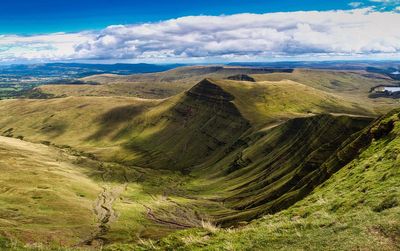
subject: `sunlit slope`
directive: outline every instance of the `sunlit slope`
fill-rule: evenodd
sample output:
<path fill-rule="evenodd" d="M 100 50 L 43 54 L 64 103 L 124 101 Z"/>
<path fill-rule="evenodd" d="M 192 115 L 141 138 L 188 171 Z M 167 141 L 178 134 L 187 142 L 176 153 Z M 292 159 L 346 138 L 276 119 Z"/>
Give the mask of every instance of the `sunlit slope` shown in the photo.
<path fill-rule="evenodd" d="M 42 93 L 51 97 L 78 96 L 96 96 L 105 97 L 118 96 L 135 97 L 152 99 L 155 98 L 165 98 L 170 97 L 186 90 L 191 85 L 176 83 L 142 82 L 126 82 L 122 80 L 118 82 L 107 84 L 97 84 L 99 85 L 83 84 L 76 85 L 68 84 L 44 85 L 35 88 L 34 92 Z"/>
<path fill-rule="evenodd" d="M 3 136 L 23 137 L 27 140 L 39 142 L 44 141 L 60 145 L 78 146 L 83 149 L 99 150 L 103 147 L 111 147 L 119 143 L 112 140 L 116 132 L 125 125 L 133 118 L 159 103 L 161 101 L 145 100 L 133 98 L 82 97 L 69 97 L 69 98 L 42 100 L 5 100 L 1 101 L 1 131 Z M 88 139 L 92 136 L 97 134 L 101 135 L 98 139 L 105 139 L 101 143 L 91 144 Z M 112 113 L 111 117 L 108 115 Z"/>
<path fill-rule="evenodd" d="M 333 93 L 352 101 L 358 103 L 360 107 L 369 107 L 373 109 L 378 113 L 383 114 L 398 106 L 398 102 L 396 100 L 383 98 L 377 99 L 372 99 L 368 98 L 371 88 L 381 85 L 391 86 L 399 83 L 383 75 L 361 71 L 347 71 L 327 70 L 305 69 L 296 69 L 291 73 L 283 73 L 261 74 L 251 75 L 258 81 L 270 81 L 291 80 L 326 92 Z"/>
<path fill-rule="evenodd" d="M 191 230 L 178 233 L 164 239 L 156 245 L 147 242 L 136 249 L 148 249 L 172 247 L 176 250 L 219 250 L 228 247 L 233 250 L 247 249 L 251 250 L 278 249 L 303 250 L 396 250 L 400 249 L 400 171 L 399 166 L 400 128 L 399 111 L 395 111 L 366 128 L 362 132 L 351 137 L 337 151 L 323 167 L 323 171 L 339 167 L 339 171 L 315 189 L 311 194 L 288 209 L 273 215 L 267 215 L 245 227 L 234 230 Z"/>
<path fill-rule="evenodd" d="M 374 107 L 377 113 L 383 114 L 391 109 L 396 105 L 396 101 L 389 99 L 369 99 L 368 96 L 370 89 L 378 85 L 392 85 L 397 83 L 386 76 L 378 74 L 361 71 L 320 70 L 316 69 L 295 69 L 294 71 L 286 69 L 271 69 L 239 67 L 207 66 L 191 66 L 177 68 L 172 70 L 158 73 L 127 75 L 110 75 L 110 74 L 90 76 L 81 80 L 90 83 L 96 82 L 99 85 L 49 85 L 38 87 L 39 91 L 55 96 L 132 96 L 144 98 L 165 98 L 170 97 L 191 88 L 204 78 L 223 79 L 239 74 L 248 74 L 258 82 L 269 81 L 276 82 L 290 80 L 316 89 L 346 97 L 351 100 L 360 104 L 360 107 Z"/>
<path fill-rule="evenodd" d="M 233 103 L 237 106 L 241 113 L 255 125 L 263 125 L 267 123 L 279 121 L 284 121 L 289 118 L 313 115 L 321 113 L 341 113 L 353 115 L 365 115 L 370 116 L 375 114 L 368 106 L 363 106 L 356 102 L 351 100 L 345 99 L 337 95 L 316 89 L 300 83 L 288 80 L 276 81 L 251 82 L 243 81 L 219 80 L 210 80 L 213 81 L 226 91 L 235 97 Z"/>
<path fill-rule="evenodd" d="M 328 70 L 306 69 L 296 69 L 291 73 L 282 73 L 260 74 L 251 75 L 258 81 L 277 81 L 285 79 L 294 81 L 305 84 L 309 86 L 327 91 L 346 92 L 368 92 L 373 87 L 380 84 L 392 84 L 396 83 L 386 76 L 378 74 L 370 73 L 363 71 L 348 71 Z"/>
<path fill-rule="evenodd" d="M 89 237 L 96 228 L 96 220 L 93 213 L 92 203 L 102 189 L 84 174 L 86 169 L 74 165 L 68 155 L 44 145 L 28 143 L 20 140 L 10 138 L 0 137 L 0 235 L 28 243 L 42 242 L 51 245 L 74 245 Z"/>

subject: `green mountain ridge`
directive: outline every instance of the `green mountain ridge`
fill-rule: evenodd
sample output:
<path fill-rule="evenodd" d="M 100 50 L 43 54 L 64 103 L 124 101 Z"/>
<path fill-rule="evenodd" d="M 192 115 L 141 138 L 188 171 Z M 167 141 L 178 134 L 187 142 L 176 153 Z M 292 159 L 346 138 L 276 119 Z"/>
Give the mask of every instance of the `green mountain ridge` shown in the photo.
<path fill-rule="evenodd" d="M 228 166 L 228 175 L 224 176 L 225 183 L 228 184 L 229 196 L 224 199 L 224 204 L 236 210 L 236 214 L 231 216 L 224 216 L 219 222 L 223 224 L 253 219 L 267 213 L 274 213 L 286 208 L 306 195 L 315 187 L 328 178 L 331 173 L 320 173 L 320 167 L 329 161 L 330 157 L 349 136 L 365 127 L 372 119 L 365 118 L 335 117 L 331 115 L 318 115 L 314 117 L 293 119 L 266 132 L 262 136 L 257 135 L 253 142 L 249 142 L 246 147 L 235 152 L 236 156 L 241 157 L 233 160 Z M 216 165 L 224 166 L 224 164 L 216 163 Z"/>
<path fill-rule="evenodd" d="M 133 248 L 137 250 L 161 250 L 165 248 L 176 250 L 274 250 L 280 249 L 301 250 L 354 250 L 398 250 L 400 246 L 400 190 L 398 186 L 400 179 L 399 163 L 400 129 L 400 110 L 395 110 L 375 121 L 369 126 L 350 137 L 341 146 L 317 172 L 326 172 L 317 177 L 327 178 L 326 174 L 332 175 L 328 180 L 318 186 L 306 197 L 287 209 L 273 215 L 267 215 L 242 228 L 231 230 L 208 229 L 188 230 L 174 234 L 155 243 L 144 243 Z"/>

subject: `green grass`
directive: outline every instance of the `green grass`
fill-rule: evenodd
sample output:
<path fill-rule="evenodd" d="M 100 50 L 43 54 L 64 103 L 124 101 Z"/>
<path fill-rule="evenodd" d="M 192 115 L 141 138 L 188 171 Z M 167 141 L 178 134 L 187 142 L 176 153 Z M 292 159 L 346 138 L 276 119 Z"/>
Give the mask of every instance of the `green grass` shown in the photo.
<path fill-rule="evenodd" d="M 84 81 L 100 83 L 102 85 L 49 85 L 38 87 L 42 92 L 59 96 L 131 96 L 143 98 L 167 98 L 176 95 L 189 89 L 205 78 L 223 79 L 238 74 L 248 74 L 260 82 L 266 81 L 273 82 L 285 81 L 290 80 L 326 92 L 344 97 L 351 101 L 356 101 L 363 107 L 372 105 L 376 113 L 381 113 L 384 108 L 386 112 L 398 104 L 395 100 L 387 99 L 382 99 L 374 100 L 368 99 L 369 90 L 377 85 L 391 85 L 395 82 L 382 75 L 369 73 L 362 71 L 346 71 L 303 69 L 297 69 L 292 73 L 266 73 L 259 69 L 238 67 L 206 66 L 194 66 L 192 67 L 182 67 L 164 72 L 148 74 L 120 75 L 107 74 L 90 76 L 82 79 Z"/>
<path fill-rule="evenodd" d="M 80 152 L 70 148 L 58 148 L 51 146 L 30 143 L 11 138 L 0 137 L 2 145 L 0 151 L 2 175 L 0 179 L 1 188 L 0 193 L 0 235 L 5 237 L 0 241 L 0 248 L 9 248 L 15 250 L 48 250 L 51 246 L 56 250 L 66 250 L 71 247 L 80 248 L 86 247 L 82 242 L 90 238 L 92 234 L 97 232 L 98 221 L 94 212 L 95 202 L 103 187 L 118 188 L 122 191 L 115 200 L 113 207 L 118 217 L 109 223 L 110 229 L 101 236 L 108 243 L 134 243 L 143 238 L 160 238 L 180 228 L 154 222 L 146 216 L 146 208 L 150 208 L 156 212 L 157 216 L 164 219 L 184 223 L 186 214 L 191 214 L 190 209 L 180 208 L 184 214 L 174 215 L 162 209 L 170 207 L 176 210 L 178 201 L 189 200 L 164 191 L 179 191 L 181 186 L 191 179 L 177 173 L 132 167 L 128 168 L 114 163 L 101 162 L 87 157 Z M 196 227 L 201 226 L 199 222 L 193 221 L 192 226 Z"/>
<path fill-rule="evenodd" d="M 63 154 L 43 145 L 37 145 L 9 138 L 1 138 L 2 145 L 0 149 L 0 166 L 2 173 L 0 180 L 0 232 L 2 236 L 7 236 L 26 243 L 41 243 L 63 245 L 74 245 L 96 228 L 91 205 L 100 190 L 99 186 L 85 175 L 81 167 L 71 164 Z"/>
<path fill-rule="evenodd" d="M 338 95 L 314 88 L 308 86 L 299 82 L 285 80 L 273 82 L 272 81 L 260 82 L 255 83 L 251 82 L 229 81 L 217 81 L 217 83 L 228 92 L 235 96 L 234 102 L 244 116 L 250 120 L 255 125 L 259 124 L 264 125 L 267 123 L 272 123 L 278 121 L 284 121 L 288 118 L 298 117 L 322 113 L 336 113 L 362 115 L 375 115 L 374 111 L 367 105 L 360 105 L 360 103 L 345 99 Z"/>
<path fill-rule="evenodd" d="M 371 88 L 381 85 L 396 85 L 396 81 L 389 79 L 385 76 L 377 74 L 373 74 L 362 71 L 345 71 L 325 70 L 303 69 L 295 69 L 293 73 L 283 73 L 261 74 L 251 75 L 258 81 L 275 81 L 290 80 L 326 92 L 337 95 L 346 100 L 355 102 L 362 108 L 367 108 L 374 111 L 379 114 L 382 114 L 382 111 L 387 112 L 392 109 L 397 108 L 400 103 L 396 100 L 384 98 L 374 99 L 368 98 Z"/>
<path fill-rule="evenodd" d="M 216 223 L 221 224 L 225 226 L 251 220 L 265 214 L 279 211 L 289 206 L 306 195 L 316 186 L 327 178 L 318 172 L 318 168 L 328 162 L 330 157 L 340 145 L 344 141 L 352 134 L 365 127 L 371 120 L 366 118 L 338 117 L 327 115 L 320 115 L 312 117 L 294 119 L 265 131 L 257 132 L 240 139 L 223 158 L 215 162 L 206 162 L 192 172 L 199 178 L 191 183 L 191 189 L 195 188 L 200 192 L 200 196 L 214 200 L 223 201 L 224 210 L 218 210 L 209 213 L 214 217 Z"/>
<path fill-rule="evenodd" d="M 3 185 L 18 184 L 26 191 L 22 194 L 0 196 L 4 208 L 22 206 L 23 218 L 32 224 L 17 221 L 13 223 L 14 231 L 8 225 L 6 212 L 0 227 L 10 234 L 0 232 L 14 243 L 35 244 L 51 247 L 62 239 L 68 248 L 98 228 L 93 208 L 101 197 L 101 186 L 115 197 L 112 206 L 113 215 L 107 223 L 107 230 L 100 236 L 110 249 L 124 248 L 197 249 L 260 249 L 268 244 L 273 249 L 284 248 L 286 244 L 295 249 L 334 247 L 341 249 L 361 249 L 374 240 L 367 230 L 391 236 L 397 225 L 394 215 L 385 213 L 397 210 L 398 200 L 397 192 L 374 200 L 378 195 L 371 194 L 372 204 L 355 210 L 335 187 L 343 187 L 343 191 L 354 191 L 355 183 L 364 184 L 363 179 L 379 172 L 368 168 L 371 173 L 364 177 L 364 173 L 337 180 L 338 175 L 349 175 L 348 163 L 358 170 L 357 162 L 351 162 L 364 147 L 376 146 L 376 152 L 395 139 L 394 131 L 390 134 L 393 118 L 386 118 L 365 129 L 377 112 L 370 106 L 360 107 L 357 103 L 330 92 L 291 81 L 265 82 L 256 83 L 207 79 L 185 92 L 168 99 L 156 100 L 122 97 L 73 97 L 43 100 L 3 100 L 0 107 L 0 131 L 2 135 L 42 143 L 49 146 L 22 142 L 4 147 L 4 156 L 10 153 L 21 154 L 5 158 L 4 163 L 6 174 Z M 82 224 L 81 235 L 72 236 L 70 232 L 78 223 Z M 52 190 L 36 187 L 38 183 L 52 184 L 56 189 Z M 364 229 L 361 223 L 368 218 L 375 227 Z M 240 227 L 225 231 L 213 225 L 234 226 Z M 391 247 L 396 244 L 377 244 L 370 247 Z M 31 164 L 39 170 L 39 174 L 30 173 Z M 35 148 L 41 149 L 39 159 L 35 159 Z M 393 176 L 380 177 L 382 185 Z M 326 193 L 326 201 L 324 205 L 318 198 Z M 371 189 L 378 189 L 378 184 L 374 180 Z M 368 149 L 364 152 L 367 159 L 372 153 Z M 386 226 L 377 225 L 380 218 Z M 181 232 L 173 233 L 186 228 L 195 228 Z M 268 215 L 264 220 L 256 220 L 264 215 Z M 28 202 L 22 205 L 18 198 Z M 74 174 L 62 175 L 70 170 Z"/>
<path fill-rule="evenodd" d="M 68 145 L 86 152 L 90 152 L 108 161 L 115 161 L 149 167 L 164 168 L 185 169 L 197 164 L 194 160 L 204 161 L 199 154 L 207 155 L 221 144 L 227 144 L 250 126 L 258 128 L 268 127 L 295 117 L 313 115 L 314 113 L 335 112 L 357 114 L 376 114 L 366 108 L 361 108 L 336 96 L 294 82 L 270 83 L 250 83 L 226 80 L 213 82 L 220 87 L 222 92 L 232 93 L 235 99 L 220 106 L 218 102 L 203 100 L 180 94 L 166 100 L 150 100 L 122 97 L 73 97 L 44 100 L 5 100 L 0 103 L 0 130 L 3 134 L 11 128 L 14 136 L 23 136 L 27 140 L 36 142 L 47 141 L 59 145 Z M 231 117 L 228 112 L 236 109 L 241 113 Z M 175 158 L 179 152 L 180 159 L 176 160 L 178 164 L 171 162 L 171 158 Z M 197 147 L 189 143 L 193 140 L 198 141 Z M 169 166 L 165 167 L 166 162 Z"/>
<path fill-rule="evenodd" d="M 400 160 L 398 156 L 400 149 L 400 124 L 397 113 L 387 119 L 395 121 L 395 127 L 389 134 L 377 140 L 373 140 L 369 146 L 363 150 L 361 154 L 324 183 L 317 187 L 311 194 L 288 209 L 273 215 L 268 215 L 242 228 L 222 230 L 212 232 L 204 230 L 192 230 L 176 233 L 157 242 L 148 241 L 133 248 L 139 250 L 159 249 L 164 250 L 276 250 L 280 249 L 293 250 L 398 250 L 400 246 L 400 208 L 398 202 L 400 195 L 399 183 L 400 179 Z M 118 250 L 110 247 L 109 250 Z M 120 250 L 128 247 L 122 246 Z"/>

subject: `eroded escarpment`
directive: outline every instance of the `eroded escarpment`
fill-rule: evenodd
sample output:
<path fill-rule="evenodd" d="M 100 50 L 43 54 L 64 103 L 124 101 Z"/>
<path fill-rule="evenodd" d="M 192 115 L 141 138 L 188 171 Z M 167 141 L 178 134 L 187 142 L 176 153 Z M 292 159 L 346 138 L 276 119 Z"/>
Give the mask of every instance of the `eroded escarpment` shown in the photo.
<path fill-rule="evenodd" d="M 290 206 L 308 194 L 317 186 L 326 180 L 330 176 L 319 172 L 348 138 L 355 133 L 357 133 L 368 125 L 372 119 L 359 117 L 334 116 L 326 114 L 305 118 L 292 119 L 266 132 L 257 132 L 239 140 L 243 144 L 237 144 L 237 148 L 232 150 L 225 158 L 214 164 L 214 172 L 219 172 L 219 180 L 213 185 L 225 193 L 219 199 L 230 212 L 213 212 L 215 221 L 223 226 L 229 226 L 256 218 L 268 213 L 275 213 Z"/>

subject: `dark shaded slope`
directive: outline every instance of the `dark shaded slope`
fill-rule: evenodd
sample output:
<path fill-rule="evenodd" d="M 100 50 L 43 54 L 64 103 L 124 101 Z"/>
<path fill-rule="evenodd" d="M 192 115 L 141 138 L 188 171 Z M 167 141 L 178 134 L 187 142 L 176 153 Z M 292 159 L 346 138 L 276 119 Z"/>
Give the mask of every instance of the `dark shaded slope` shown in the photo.
<path fill-rule="evenodd" d="M 228 243 L 237 250 L 263 250 L 267 249 L 274 250 L 400 250 L 400 244 L 400 115 L 400 110 L 396 110 L 379 119 L 369 126 L 348 139 L 326 163 L 327 170 L 330 162 L 340 169 L 321 185 L 315 188 L 312 193 L 286 210 L 253 222 L 249 226 L 234 230 L 207 231 L 203 229 L 179 232 L 157 242 L 155 249 L 165 249 L 173 245 L 174 249 L 181 250 L 223 250 Z M 199 241 L 187 242 L 188 238 Z"/>
<path fill-rule="evenodd" d="M 209 158 L 224 154 L 224 149 L 229 148 L 244 132 L 250 128 L 250 123 L 241 115 L 239 111 L 232 102 L 234 97 L 212 82 L 206 79 L 202 81 L 188 91 L 168 110 L 159 117 L 152 120 L 153 125 L 161 129 L 150 135 L 142 139 L 135 137 L 130 140 L 126 147 L 142 154 L 138 159 L 133 161 L 133 164 L 154 168 L 181 170 L 181 171 L 188 170 L 194 166 L 205 162 Z"/>
<path fill-rule="evenodd" d="M 375 121 L 367 127 L 358 133 L 354 134 L 346 140 L 334 154 L 330 156 L 330 158 L 319 168 L 309 175 L 317 182 L 321 182 L 327 179 L 341 168 L 346 165 L 351 161 L 358 157 L 359 154 L 374 141 L 379 140 L 386 137 L 391 133 L 394 128 L 396 123 L 398 123 L 400 110 L 397 109 L 392 111 L 386 115 L 381 117 Z"/>
<path fill-rule="evenodd" d="M 312 116 L 314 117 L 292 119 L 285 123 L 267 131 L 255 133 L 245 138 L 240 139 L 236 144 L 237 148 L 223 159 L 213 165 L 212 170 L 206 173 L 219 172 L 221 177 L 217 179 L 216 186 L 220 186 L 220 190 L 225 190 L 225 194 L 221 197 L 226 207 L 235 210 L 230 212 L 216 212 L 215 217 L 218 223 L 225 225 L 230 225 L 240 221 L 253 219 L 267 213 L 274 213 L 288 207 L 308 194 L 316 186 L 322 183 L 328 176 L 317 172 L 331 157 L 340 146 L 346 140 L 353 134 L 358 132 L 370 123 L 371 119 L 365 118 L 325 115 Z"/>
<path fill-rule="evenodd" d="M 210 80 L 208 79 L 204 79 L 195 86 L 188 91 L 187 95 L 196 99 L 203 100 L 211 102 L 221 103 L 225 103 L 234 100 L 234 98 L 231 94 L 226 92 L 219 86 L 214 83 Z"/>
<path fill-rule="evenodd" d="M 328 115 L 321 115 L 310 118 L 294 119 L 268 132 L 266 137 L 259 139 L 264 143 L 256 151 L 252 150 L 257 144 L 256 142 L 251 144 L 241 152 L 241 163 L 253 163 L 245 166 L 226 177 L 232 177 L 228 184 L 238 183 L 236 187 L 230 190 L 231 194 L 224 199 L 225 205 L 238 211 L 229 215 L 217 215 L 218 221 L 223 225 L 229 225 L 239 221 L 252 219 L 268 213 L 274 213 L 289 207 L 306 196 L 316 187 L 328 179 L 336 172 L 353 160 L 367 147 L 374 141 L 385 137 L 393 130 L 395 122 L 399 120 L 398 115 L 399 111 L 395 110 L 369 125 L 370 119 L 366 118 L 336 117 Z M 246 151 L 253 153 L 246 155 Z"/>

